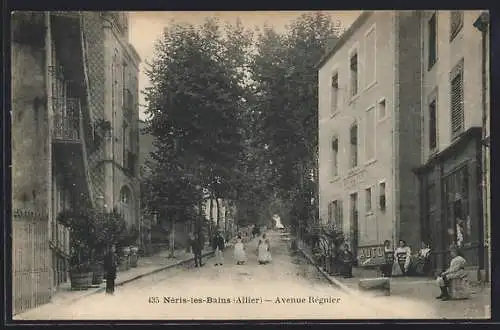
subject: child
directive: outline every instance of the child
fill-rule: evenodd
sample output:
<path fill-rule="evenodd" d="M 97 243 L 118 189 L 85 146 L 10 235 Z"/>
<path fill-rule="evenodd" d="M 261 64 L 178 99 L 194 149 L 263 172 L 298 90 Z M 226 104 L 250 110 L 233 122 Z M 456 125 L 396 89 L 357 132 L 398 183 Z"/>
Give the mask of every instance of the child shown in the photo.
<path fill-rule="evenodd" d="M 247 260 L 246 256 L 245 249 L 241 236 L 242 235 L 238 235 L 236 243 L 234 247 L 234 256 L 237 265 L 241 265 L 245 263 Z"/>

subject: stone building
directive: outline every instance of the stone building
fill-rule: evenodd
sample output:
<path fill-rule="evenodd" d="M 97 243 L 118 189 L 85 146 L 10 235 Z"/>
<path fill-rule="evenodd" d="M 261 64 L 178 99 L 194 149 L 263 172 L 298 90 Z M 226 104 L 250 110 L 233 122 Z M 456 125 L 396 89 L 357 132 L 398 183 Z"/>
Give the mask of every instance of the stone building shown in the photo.
<path fill-rule="evenodd" d="M 15 313 L 48 301 L 61 284 L 68 281 L 68 260 L 71 255 L 68 231 L 56 221 L 61 210 L 94 207 L 116 208 L 123 213 L 129 225 L 135 224 L 138 218 L 139 188 L 137 177 L 138 131 L 137 78 L 139 57 L 128 41 L 128 22 L 125 14 L 116 12 L 15 12 L 12 16 L 12 160 L 13 254 L 13 303 Z M 38 274 L 34 277 L 24 276 L 31 273 Z"/>
<path fill-rule="evenodd" d="M 420 103 L 421 65 L 419 56 L 420 50 L 420 13 L 412 11 L 381 11 L 377 12 L 364 12 L 341 37 L 335 46 L 319 64 L 319 210 L 322 221 L 342 228 L 360 264 L 365 264 L 372 255 L 375 247 L 379 249 L 385 240 L 397 241 L 404 238 L 412 247 L 419 243 L 419 212 L 417 180 L 411 169 L 420 164 L 421 137 Z"/>
<path fill-rule="evenodd" d="M 488 180 L 483 180 L 483 165 L 488 163 L 484 157 L 489 157 L 489 151 L 482 146 L 482 142 L 489 134 L 489 129 L 483 132 L 482 127 L 486 129 L 489 125 L 489 72 L 485 70 L 489 56 L 487 35 L 482 40 L 482 32 L 474 27 L 475 23 L 481 15 L 481 11 L 423 11 L 421 17 L 421 22 L 422 96 L 422 165 L 415 170 L 420 180 L 421 196 L 421 230 L 423 239 L 429 241 L 435 251 L 436 261 L 436 268 L 441 269 L 448 261 L 445 251 L 450 244 L 460 245 L 469 265 L 474 269 L 485 269 L 488 258 L 485 253 L 485 223 L 489 206 L 488 198 L 489 194 Z"/>

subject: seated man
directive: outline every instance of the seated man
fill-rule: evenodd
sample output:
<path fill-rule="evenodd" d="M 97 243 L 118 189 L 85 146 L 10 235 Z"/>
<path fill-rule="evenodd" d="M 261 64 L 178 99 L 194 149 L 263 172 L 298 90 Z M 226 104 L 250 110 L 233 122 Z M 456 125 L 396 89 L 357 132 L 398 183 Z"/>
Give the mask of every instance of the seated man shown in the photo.
<path fill-rule="evenodd" d="M 410 257 L 409 268 L 409 273 L 413 275 L 425 275 L 426 271 L 425 269 L 429 262 L 429 258 L 431 253 L 431 250 L 429 244 L 422 242 L 422 247 L 418 252 L 417 254 L 413 255 Z"/>
<path fill-rule="evenodd" d="M 466 260 L 461 256 L 459 251 L 456 247 L 452 246 L 450 249 L 450 253 L 452 258 L 449 268 L 438 276 L 436 281 L 441 290 L 441 294 L 435 299 L 440 299 L 445 301 L 451 299 L 450 292 L 452 281 L 457 280 L 462 280 L 467 278 L 467 274 L 465 271 Z M 463 291 L 462 288 L 457 288 L 457 291 Z"/>

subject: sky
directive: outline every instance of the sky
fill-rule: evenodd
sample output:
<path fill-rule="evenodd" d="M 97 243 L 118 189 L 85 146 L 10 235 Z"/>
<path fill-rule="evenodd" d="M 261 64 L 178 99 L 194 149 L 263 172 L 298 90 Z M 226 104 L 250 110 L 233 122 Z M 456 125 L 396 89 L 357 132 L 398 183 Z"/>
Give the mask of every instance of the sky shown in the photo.
<path fill-rule="evenodd" d="M 179 11 L 171 12 L 129 12 L 129 19 L 130 42 L 136 49 L 142 60 L 139 76 L 139 86 L 140 92 L 149 85 L 148 80 L 144 72 L 146 66 L 146 62 L 152 59 L 155 41 L 160 37 L 163 30 L 166 27 L 173 21 L 177 23 L 185 22 L 197 25 L 202 23 L 207 16 L 215 16 L 224 21 L 228 21 L 232 23 L 239 17 L 244 26 L 251 29 L 255 27 L 262 27 L 265 25 L 273 26 L 278 32 L 283 32 L 286 25 L 305 12 L 301 11 L 256 11 L 234 12 L 229 11 L 215 12 L 206 11 L 192 12 L 194 11 L 186 12 Z M 344 28 L 348 28 L 352 23 L 361 13 L 361 11 L 324 11 L 335 20 L 339 20 Z M 140 119 L 146 119 L 143 111 L 145 102 L 144 97 L 141 92 L 139 100 L 140 104 Z"/>

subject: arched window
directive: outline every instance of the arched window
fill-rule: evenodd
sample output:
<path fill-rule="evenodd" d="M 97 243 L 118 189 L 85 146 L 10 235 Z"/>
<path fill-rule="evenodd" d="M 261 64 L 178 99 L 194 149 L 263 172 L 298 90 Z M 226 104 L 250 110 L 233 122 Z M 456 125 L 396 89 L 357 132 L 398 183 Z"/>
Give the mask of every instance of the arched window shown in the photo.
<path fill-rule="evenodd" d="M 133 218 L 134 213 L 133 212 L 133 206 L 132 195 L 130 190 L 127 186 L 123 186 L 120 191 L 120 210 L 123 216 L 126 223 L 130 225 L 134 223 Z"/>

